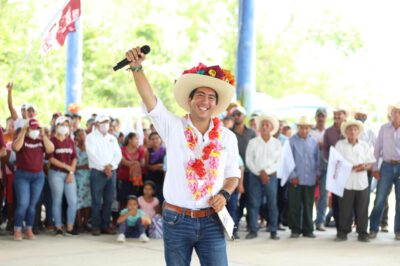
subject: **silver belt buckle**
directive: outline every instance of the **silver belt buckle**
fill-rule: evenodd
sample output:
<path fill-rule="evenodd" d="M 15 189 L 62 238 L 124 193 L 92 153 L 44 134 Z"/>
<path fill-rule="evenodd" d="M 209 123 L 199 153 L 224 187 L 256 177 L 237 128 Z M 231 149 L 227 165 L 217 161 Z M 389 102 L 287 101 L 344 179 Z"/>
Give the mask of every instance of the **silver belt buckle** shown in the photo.
<path fill-rule="evenodd" d="M 193 215 L 194 211 L 192 208 L 190 211 L 190 214 L 191 218 L 195 218 Z"/>

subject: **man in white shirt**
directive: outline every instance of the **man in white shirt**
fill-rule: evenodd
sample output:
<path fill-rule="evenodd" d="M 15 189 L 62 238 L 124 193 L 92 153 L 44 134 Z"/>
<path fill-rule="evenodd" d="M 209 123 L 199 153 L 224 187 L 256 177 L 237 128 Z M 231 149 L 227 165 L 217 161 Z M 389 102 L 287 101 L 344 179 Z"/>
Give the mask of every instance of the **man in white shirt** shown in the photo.
<path fill-rule="evenodd" d="M 272 136 L 279 130 L 279 121 L 274 117 L 263 115 L 255 118 L 256 123 L 261 135 L 250 140 L 246 150 L 246 164 L 250 171 L 248 187 L 248 207 L 250 227 L 250 231 L 245 238 L 250 239 L 257 237 L 258 227 L 258 218 L 263 194 L 266 195 L 267 199 L 269 228 L 271 233 L 270 238 L 277 241 L 279 238 L 277 234 L 278 224 L 278 217 L 279 213 L 277 203 L 277 196 L 278 182 L 276 173 L 282 150 L 280 141 Z"/>
<path fill-rule="evenodd" d="M 343 197 L 339 199 L 339 208 L 340 212 L 339 221 L 339 225 L 337 228 L 337 234 L 336 241 L 343 241 L 347 240 L 347 234 L 352 231 L 353 215 L 355 213 L 355 220 L 357 226 L 358 240 L 362 242 L 369 242 L 368 231 L 367 233 L 368 220 L 369 188 L 367 170 L 371 169 L 372 163 L 376 162 L 372 151 L 367 143 L 359 138 L 363 131 L 363 124 L 359 121 L 349 121 L 343 123 L 341 126 L 341 134 L 346 137 L 346 139 L 338 141 L 335 147 L 342 156 L 353 165 L 353 169 L 346 183 L 344 191 Z"/>
<path fill-rule="evenodd" d="M 174 95 L 179 105 L 190 114 L 182 118 L 174 115 L 165 108 L 160 99 L 156 98 L 148 81 L 142 69 L 142 63 L 145 58 L 139 47 L 129 50 L 126 54 L 139 93 L 157 131 L 166 145 L 168 154 L 167 169 L 163 190 L 165 199 L 163 212 L 164 252 L 167 265 L 190 265 L 191 257 L 194 248 L 202 265 L 228 265 L 226 250 L 226 245 L 223 228 L 216 213 L 223 209 L 238 184 L 240 176 L 237 141 L 233 133 L 228 129 L 215 117 L 226 109 L 234 95 L 233 76 L 227 71 L 217 66 L 208 67 L 202 64 L 184 72 L 174 85 Z"/>
<path fill-rule="evenodd" d="M 95 129 L 86 138 L 85 144 L 89 163 L 89 167 L 91 170 L 90 180 L 91 184 L 92 206 L 92 234 L 96 236 L 100 235 L 100 233 L 107 234 L 115 234 L 114 229 L 110 227 L 111 209 L 116 187 L 116 170 L 122 158 L 121 151 L 116 138 L 108 132 L 110 124 L 110 118 L 106 116 L 97 116 L 95 120 Z"/>

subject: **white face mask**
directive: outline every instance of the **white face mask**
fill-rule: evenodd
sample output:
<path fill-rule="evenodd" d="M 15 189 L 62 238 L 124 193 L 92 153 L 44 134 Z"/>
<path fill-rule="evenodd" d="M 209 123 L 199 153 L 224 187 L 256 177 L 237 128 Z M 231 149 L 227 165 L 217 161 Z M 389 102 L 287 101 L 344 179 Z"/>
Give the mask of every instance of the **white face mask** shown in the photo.
<path fill-rule="evenodd" d="M 30 130 L 28 134 L 28 136 L 32 139 L 37 139 L 39 137 L 40 133 L 40 131 L 38 130 Z"/>
<path fill-rule="evenodd" d="M 57 127 L 57 133 L 64 136 L 65 134 L 66 136 L 69 132 L 69 128 L 66 126 L 59 126 L 61 127 Z"/>
<path fill-rule="evenodd" d="M 109 123 L 101 123 L 99 126 L 99 131 L 104 134 L 106 134 L 108 131 L 110 127 Z"/>

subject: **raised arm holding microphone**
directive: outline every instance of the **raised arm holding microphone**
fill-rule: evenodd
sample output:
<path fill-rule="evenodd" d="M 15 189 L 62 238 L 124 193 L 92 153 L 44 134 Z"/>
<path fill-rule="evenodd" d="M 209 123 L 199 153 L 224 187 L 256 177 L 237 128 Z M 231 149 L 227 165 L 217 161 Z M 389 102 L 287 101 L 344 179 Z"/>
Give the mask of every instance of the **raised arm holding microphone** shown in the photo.
<path fill-rule="evenodd" d="M 167 265 L 190 265 L 191 255 L 194 248 L 202 265 L 228 265 L 225 240 L 223 228 L 216 213 L 220 211 L 226 204 L 239 182 L 240 172 L 238 164 L 238 149 L 236 137 L 231 131 L 223 127 L 220 121 L 216 116 L 224 111 L 234 96 L 234 77 L 230 72 L 218 66 L 206 66 L 201 64 L 184 72 L 174 85 L 174 95 L 177 102 L 188 114 L 183 117 L 178 117 L 167 110 L 160 99 L 156 97 L 144 73 L 142 64 L 146 57 L 138 47 L 126 52 L 126 57 L 130 63 L 130 68 L 138 91 L 158 133 L 166 144 L 168 156 L 166 177 L 164 183 L 164 194 L 165 200 L 163 214 L 164 246 L 164 252 Z"/>

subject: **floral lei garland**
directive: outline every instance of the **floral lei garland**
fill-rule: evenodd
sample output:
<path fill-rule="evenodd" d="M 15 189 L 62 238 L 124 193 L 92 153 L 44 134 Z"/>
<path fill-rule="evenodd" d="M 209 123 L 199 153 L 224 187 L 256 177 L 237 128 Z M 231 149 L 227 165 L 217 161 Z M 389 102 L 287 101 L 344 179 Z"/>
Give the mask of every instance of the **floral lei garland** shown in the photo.
<path fill-rule="evenodd" d="M 217 178 L 222 146 L 220 141 L 221 137 L 221 121 L 217 118 L 213 118 L 214 127 L 208 134 L 210 141 L 208 145 L 204 147 L 200 159 L 196 154 L 196 158 L 189 160 L 186 166 L 186 177 L 188 181 L 188 185 L 193 197 L 193 199 L 198 200 L 209 194 L 211 194 L 212 188 Z M 197 135 L 193 132 L 192 128 L 188 125 L 185 130 L 185 136 L 188 148 L 194 152 L 197 145 Z"/>

